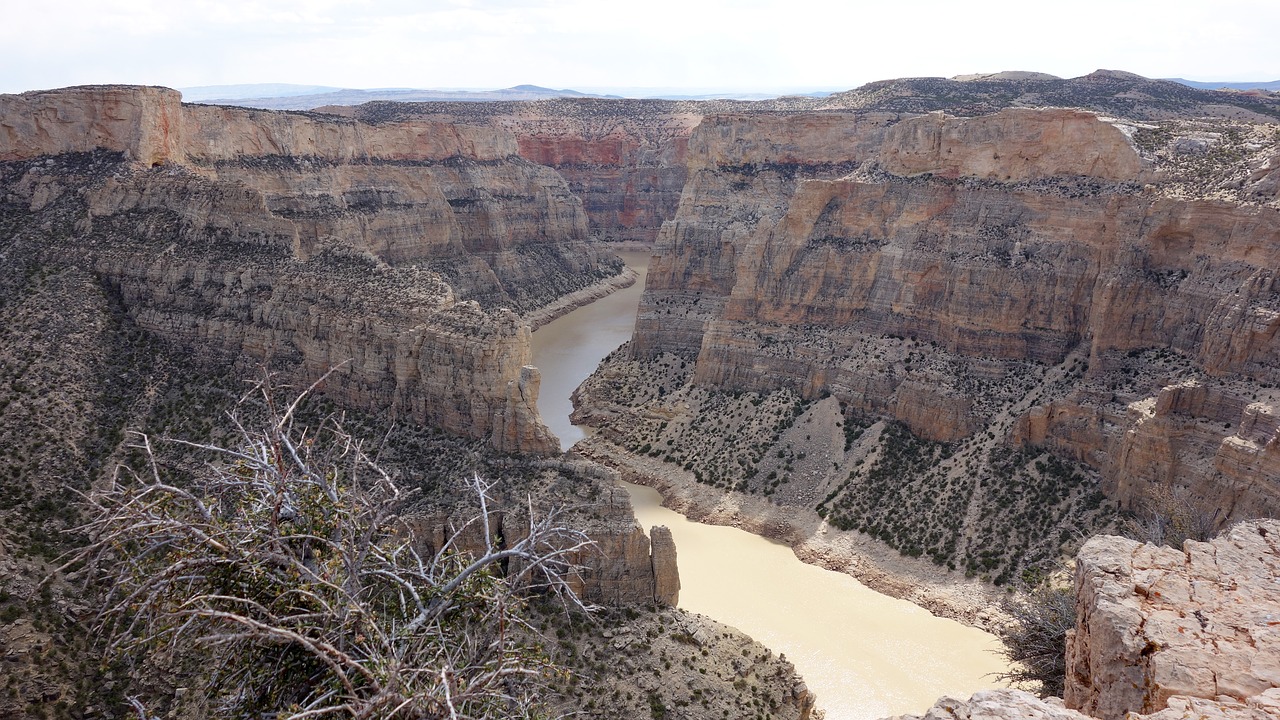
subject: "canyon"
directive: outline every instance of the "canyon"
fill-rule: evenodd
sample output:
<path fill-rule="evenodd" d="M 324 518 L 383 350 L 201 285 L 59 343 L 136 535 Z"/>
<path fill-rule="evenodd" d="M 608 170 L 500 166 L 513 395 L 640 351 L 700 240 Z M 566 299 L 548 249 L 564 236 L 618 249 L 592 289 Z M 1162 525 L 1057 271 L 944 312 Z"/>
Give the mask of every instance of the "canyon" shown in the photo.
<path fill-rule="evenodd" d="M 329 379 L 327 391 L 355 405 L 382 410 L 490 442 L 504 451 L 550 451 L 556 444 L 536 415 L 536 378 L 528 373 L 527 341 L 519 315 L 617 272 L 621 265 L 588 247 L 582 206 L 553 171 L 516 159 L 512 137 L 490 129 L 438 124 L 369 127 L 336 118 L 181 105 L 178 93 L 162 89 L 107 87 L 5 97 L 0 157 L 14 163 L 11 184 L 28 213 L 60 213 L 80 241 L 73 252 L 92 246 L 97 271 L 112 279 L 140 327 L 207 352 L 290 363 L 312 378 L 349 358 Z M 89 152 L 119 153 L 124 164 L 105 163 L 70 178 L 34 158 Z M 120 227 L 142 213 L 157 216 L 144 232 L 123 241 Z M 386 305 L 388 294 L 405 301 Z"/>
<path fill-rule="evenodd" d="M 3 416 L 5 604 L 18 620 L 5 625 L 3 641 L 18 651 L 5 713 L 82 698 L 94 703 L 103 672 L 86 646 L 84 601 L 73 582 L 58 582 L 54 600 L 41 601 L 37 586 L 81 519 L 82 496 L 134 461 L 134 430 L 216 444 L 234 435 L 228 414 L 244 402 L 244 379 L 271 373 L 280 387 L 324 378 L 320 391 L 362 430 L 361 442 L 394 441 L 385 466 L 432 491 L 413 521 L 424 550 L 439 549 L 441 533 L 472 511 L 458 484 L 466 468 L 505 480 L 494 501 L 506 510 L 505 536 L 518 539 L 520 508 L 536 511 L 586 501 L 592 506 L 572 519 L 596 542 L 573 585 L 584 602 L 650 608 L 674 604 L 678 586 L 673 547 L 640 531 L 626 501 L 600 502 L 608 477 L 577 464 L 551 460 L 559 444 L 537 414 L 539 371 L 530 365 L 530 320 L 579 295 L 581 303 L 621 282 L 622 261 L 586 242 L 586 215 L 558 173 L 519 158 L 513 136 L 491 128 L 435 123 L 372 127 L 341 118 L 183 105 L 176 91 L 111 85 L 0 97 L 3 218 Z M 809 702 L 784 660 L 761 663 L 759 687 L 775 706 L 802 710 Z M 674 616 L 707 637 L 706 650 L 722 654 L 756 644 L 712 621 Z M 734 708 L 736 690 L 715 680 L 706 695 Z M 633 651 L 641 665 L 658 665 L 647 644 Z M 664 695 L 630 689 L 637 705 Z M 189 461 L 170 449 L 164 462 L 180 468 Z M 183 713 L 181 702 L 161 693 L 159 702 Z"/>
<path fill-rule="evenodd" d="M 1067 704 L 1105 720 L 1219 703 L 1212 713 L 1267 713 L 1277 681 L 1264 658 L 1226 654 L 1219 631 L 1258 643 L 1261 614 L 1230 615 L 1232 603 L 1265 609 L 1274 525 L 1238 524 L 1215 543 L 1162 552 L 1089 537 L 1171 502 L 1221 529 L 1280 507 L 1280 256 L 1280 100 L 1195 90 L 1109 70 L 1070 80 L 1036 77 L 890 80 L 826 98 L 783 98 L 765 103 L 577 100 L 479 104 L 381 103 L 300 114 L 187 104 L 166 88 L 99 86 L 0 96 L 3 383 L 5 597 L 35 598 L 59 529 L 75 526 L 76 498 L 129 458 L 125 433 L 139 428 L 217 440 L 242 378 L 268 368 L 303 386 L 325 373 L 323 400 L 355 420 L 372 443 L 383 437 L 394 474 L 429 491 L 416 533 L 432 548 L 461 510 L 443 465 L 501 475 L 503 508 L 585 503 L 575 517 L 601 547 L 575 586 L 587 600 L 631 608 L 676 604 L 678 550 L 661 531 L 646 538 L 613 481 L 620 476 L 656 487 L 690 517 L 741 526 L 789 545 L 800 556 L 967 623 L 998 629 L 1000 586 L 1039 582 L 1075 553 L 1079 627 L 1070 647 Z M 603 717 L 767 707 L 780 717 L 811 717 L 815 700 L 789 664 L 714 622 L 665 608 L 627 621 L 560 659 L 582 664 L 578 699 Z M 540 413 L 541 372 L 531 362 L 532 329 L 632 281 L 611 249 L 653 247 L 633 337 L 577 390 L 574 420 L 594 433 L 566 456 Z M 83 598 L 60 581 L 55 612 L 6 626 L 5 642 L 29 660 L 16 708 L 72 696 L 46 656 L 57 626 L 70 633 Z M 696 694 L 595 669 L 611 648 L 625 648 L 633 669 L 654 668 L 680 650 L 676 677 L 703 661 L 712 669 Z M 938 705 L 929 717 L 1067 713 L 1005 690 Z M 1237 594 L 1208 599 L 1198 590 L 1155 603 L 1141 578 L 1182 573 Z M 1253 669 L 1239 687 L 1176 678 L 1179 667 L 1216 679 L 1216 663 Z M 1132 699 L 1121 688 L 1132 679 L 1160 690 Z M 1199 628 L 1134 618 L 1198 618 Z M 1133 646 L 1135 627 L 1160 634 Z"/>
<path fill-rule="evenodd" d="M 659 233 L 633 341 L 580 390 L 579 421 L 600 428 L 600 454 L 659 458 L 665 486 L 714 489 L 694 512 L 713 516 L 716 496 L 756 496 L 795 513 L 774 535 L 801 546 L 817 524 L 878 537 L 903 553 L 1003 584 L 1046 572 L 1085 533 L 1113 527 L 1116 510 L 1137 511 L 1175 495 L 1220 525 L 1277 512 L 1277 330 L 1277 200 L 1188 199 L 1142 134 L 1153 129 L 1072 109 L 1011 108 L 983 117 L 841 112 L 710 116 L 689 139 L 689 180 L 675 216 Z M 1253 127 L 1255 176 L 1280 152 L 1274 124 Z"/>

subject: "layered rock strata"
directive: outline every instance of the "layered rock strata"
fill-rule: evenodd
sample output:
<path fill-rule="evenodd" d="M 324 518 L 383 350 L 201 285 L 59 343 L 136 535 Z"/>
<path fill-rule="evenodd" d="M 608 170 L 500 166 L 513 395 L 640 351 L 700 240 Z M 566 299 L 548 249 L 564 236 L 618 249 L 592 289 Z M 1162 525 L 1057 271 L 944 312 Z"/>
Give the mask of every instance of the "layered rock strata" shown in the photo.
<path fill-rule="evenodd" d="M 443 273 L 461 299 L 475 299 L 488 308 L 506 306 L 518 311 L 531 310 L 619 270 L 621 265 L 586 246 L 586 214 L 557 172 L 520 159 L 514 136 L 498 128 L 428 121 L 386 123 L 375 126 L 326 115 L 256 111 L 237 108 L 181 105 L 178 92 L 166 89 L 107 86 L 25 94 L 0 98 L 0 159 L 12 160 L 98 148 L 123 152 L 127 158 L 148 166 L 169 163 L 233 187 L 245 187 L 260 196 L 269 217 L 283 219 L 292 224 L 292 251 L 303 260 L 329 246 L 349 247 L 392 265 L 419 264 Z"/>
<path fill-rule="evenodd" d="M 558 174 L 519 158 L 515 138 L 501 129 L 422 121 L 374 126 L 329 116 L 182 105 L 178 93 L 167 89 L 105 86 L 0 97 L 0 159 L 8 161 L 7 200 L 33 216 L 32 225 L 51 217 L 70 224 L 56 242 L 115 286 L 138 324 L 167 339 L 217 355 L 288 363 L 308 378 L 340 365 L 325 389 L 347 403 L 379 409 L 472 437 L 484 437 L 504 451 L 553 451 L 557 445 L 536 414 L 537 372 L 529 366 L 528 328 L 514 312 L 531 311 L 619 271 L 620 263 L 586 246 L 586 214 Z M 117 165 L 78 172 L 74 153 L 116 153 Z"/>
<path fill-rule="evenodd" d="M 566 180 L 573 193 L 582 199 L 593 237 L 608 242 L 650 246 L 663 222 L 673 217 L 687 178 L 688 139 L 706 113 L 746 103 L 645 100 L 560 99 L 523 103 L 371 103 L 353 108 L 322 107 L 325 112 L 340 112 L 368 122 L 391 122 L 417 119 L 483 123 L 509 131 L 515 136 L 521 158 L 556 169 Z"/>
<path fill-rule="evenodd" d="M 896 419 L 925 439 L 954 442 L 986 428 L 1094 468 L 1109 493 L 1131 507 L 1149 497 L 1154 483 L 1175 487 L 1223 510 L 1221 520 L 1277 509 L 1272 387 L 1280 386 L 1280 212 L 1264 207 L 1212 201 L 1175 201 L 1147 188 L 1159 182 L 1121 127 L 1082 111 L 1013 109 L 980 118 L 862 114 L 710 117 L 690 140 L 690 177 L 677 216 L 660 234 L 639 316 L 631 356 L 651 360 L 669 352 L 694 361 L 693 385 L 738 392 L 789 389 L 808 399 L 831 394 L 855 412 Z M 1209 400 L 1174 402 L 1165 388 L 1186 382 Z M 1022 389 L 1003 398 L 992 386 Z"/>

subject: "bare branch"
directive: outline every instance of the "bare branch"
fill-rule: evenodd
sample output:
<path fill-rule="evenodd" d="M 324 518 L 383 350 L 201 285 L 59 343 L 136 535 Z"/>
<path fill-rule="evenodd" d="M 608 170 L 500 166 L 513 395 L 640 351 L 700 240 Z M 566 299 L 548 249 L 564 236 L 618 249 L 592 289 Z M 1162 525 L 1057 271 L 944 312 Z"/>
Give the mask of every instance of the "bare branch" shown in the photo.
<path fill-rule="evenodd" d="M 436 554 L 424 557 L 401 514 L 411 499 L 332 417 L 313 428 L 294 428 L 301 403 L 319 381 L 281 407 L 272 399 L 268 377 L 244 397 L 261 396 L 268 416 L 251 430 L 234 411 L 230 419 L 239 436 L 228 446 L 173 440 L 161 441 L 185 452 L 208 453 L 212 458 L 190 485 L 171 480 L 150 436 L 139 434 L 136 447 L 144 454 L 144 471 L 120 473 L 116 482 L 86 497 L 94 515 L 82 528 L 91 542 L 66 564 L 85 563 L 87 578 L 103 588 L 99 628 L 116 651 L 169 653 L 196 659 L 208 672 L 209 691 L 232 714 L 275 714 L 300 720 L 335 715 L 354 717 L 505 717 L 531 709 L 546 677 L 546 662 L 507 628 L 528 627 L 515 613 L 525 591 L 551 592 L 586 610 L 568 582 L 594 544 L 584 533 L 565 527 L 557 510 L 539 514 L 529 499 L 520 511 L 527 516 L 527 534 L 511 544 L 492 526 L 494 484 L 474 473 L 466 482 L 479 510 L 459 525 Z M 470 542 L 474 528 L 484 531 L 480 543 Z"/>

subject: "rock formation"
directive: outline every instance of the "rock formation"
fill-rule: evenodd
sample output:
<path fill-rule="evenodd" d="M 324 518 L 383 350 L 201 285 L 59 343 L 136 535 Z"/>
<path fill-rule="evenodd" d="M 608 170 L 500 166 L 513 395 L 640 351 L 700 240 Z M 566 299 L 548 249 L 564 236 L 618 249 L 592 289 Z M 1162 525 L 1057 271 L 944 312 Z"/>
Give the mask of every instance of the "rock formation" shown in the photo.
<path fill-rule="evenodd" d="M 1108 536 L 1093 538 L 1082 548 L 1077 561 L 1077 628 L 1068 641 L 1065 699 L 1070 706 L 1106 720 L 1119 720 L 1129 712 L 1144 714 L 1164 711 L 1173 696 L 1249 703 L 1270 689 L 1280 688 L 1280 638 L 1274 630 L 1280 611 L 1280 522 L 1243 522 L 1209 543 L 1187 541 L 1181 550 L 1154 546 Z M 1280 697 L 1273 692 L 1270 702 L 1272 708 Z"/>
<path fill-rule="evenodd" d="M 650 532 L 652 547 L 652 567 L 655 580 L 654 595 L 655 602 L 675 606 L 678 602 L 680 580 L 678 572 L 676 547 L 670 530 L 663 526 L 654 526 Z"/>
<path fill-rule="evenodd" d="M 117 290 L 139 326 L 203 353 L 286 363 L 312 379 L 338 365 L 325 390 L 352 405 L 384 410 L 472 437 L 486 437 L 503 451 L 552 451 L 557 445 L 536 414 L 537 374 L 529 365 L 528 328 L 513 312 L 533 310 L 618 270 L 585 244 L 587 220 L 578 201 L 555 172 L 520 159 L 514 137 L 500 129 L 428 122 L 369 125 L 341 118 L 182 104 L 176 91 L 111 85 L 0 97 L 0 158 L 8 161 L 7 198 L 35 218 L 56 216 L 70 225 L 51 247 L 86 262 Z M 118 153 L 119 163 L 87 172 L 59 159 L 74 153 Z"/>
<path fill-rule="evenodd" d="M 1088 720 L 1089 716 L 1062 706 L 1060 700 L 1056 703 L 1042 700 L 1024 691 L 1009 689 L 996 689 L 976 693 L 966 701 L 944 696 L 922 716 L 905 715 L 896 717 L 891 720 Z"/>
<path fill-rule="evenodd" d="M 573 193 L 582 199 L 593 236 L 604 241 L 651 245 L 661 224 L 673 216 L 687 177 L 686 165 L 688 137 L 705 113 L 716 107 L 726 107 L 734 104 L 648 100 L 609 100 L 581 98 L 518 103 L 370 103 L 353 108 L 325 107 L 323 111 L 344 113 L 367 122 L 395 122 L 413 119 L 487 124 L 514 134 L 521 158 L 556 169 L 564 177 Z"/>
<path fill-rule="evenodd" d="M 1063 79 L 1037 73 L 1002 73 L 962 79 L 914 78 L 877 82 L 826 98 L 788 97 L 758 102 L 715 100 L 697 101 L 566 98 L 527 102 L 370 102 L 356 107 L 326 106 L 318 109 L 377 123 L 421 119 L 490 124 L 509 130 L 516 136 L 521 157 L 558 169 L 583 202 L 593 235 L 603 240 L 652 244 L 663 221 L 673 219 L 687 175 L 688 144 L 691 132 L 704 117 L 729 113 L 785 114 L 856 110 L 916 114 L 937 110 L 970 116 L 992 115 L 1007 107 L 1075 107 L 1136 121 L 1223 116 L 1252 118 L 1266 123 L 1280 116 L 1280 102 L 1241 94 L 1198 90 L 1168 81 L 1152 80 L 1131 74 L 1100 71 L 1081 78 Z M 1277 173 L 1267 173 L 1264 167 L 1240 186 L 1275 197 Z M 994 138 L 979 135 L 951 136 L 948 150 L 989 149 Z M 1080 138 L 1057 138 L 1051 129 L 1048 135 L 1032 134 L 1025 137 L 1039 141 L 1039 153 L 1050 147 L 1081 147 Z M 1095 161 L 1109 163 L 1108 148 L 1100 144 L 1093 149 Z"/>
<path fill-rule="evenodd" d="M 611 607 L 644 606 L 676 607 L 680 583 L 675 546 L 668 529 L 655 526 L 648 537 L 635 521 L 626 493 L 614 487 L 617 475 L 599 468 L 576 463 L 564 466 L 550 465 L 559 475 L 576 477 L 574 490 L 580 500 L 584 493 L 592 501 L 579 512 L 565 517 L 568 523 L 588 530 L 595 545 L 574 559 L 581 567 L 569 583 L 585 602 Z M 505 482 L 495 488 L 495 504 L 509 509 L 491 511 L 490 524 L 500 549 L 527 537 L 528 515 L 521 502 L 534 502 L 536 512 L 543 514 L 564 503 L 563 493 L 557 491 L 558 477 L 546 474 L 534 484 Z M 440 498 L 432 498 L 432 508 L 414 512 L 408 522 L 421 545 L 420 552 L 431 555 L 448 545 L 464 552 L 482 553 L 485 548 L 483 529 L 478 523 L 466 524 L 471 512 L 443 503 Z"/>
<path fill-rule="evenodd" d="M 1280 639 L 1275 630 L 1280 614 L 1280 520 L 1243 522 L 1209 542 L 1187 541 L 1181 550 L 1102 535 L 1088 541 L 1078 554 L 1075 579 L 1077 627 L 1068 634 L 1065 702 L 1056 698 L 1041 700 L 1015 689 L 979 692 L 967 701 L 944 697 L 922 717 L 934 720 L 969 720 L 1003 718 L 1171 720 L 1200 719 L 1272 720 L 1280 717 Z"/>

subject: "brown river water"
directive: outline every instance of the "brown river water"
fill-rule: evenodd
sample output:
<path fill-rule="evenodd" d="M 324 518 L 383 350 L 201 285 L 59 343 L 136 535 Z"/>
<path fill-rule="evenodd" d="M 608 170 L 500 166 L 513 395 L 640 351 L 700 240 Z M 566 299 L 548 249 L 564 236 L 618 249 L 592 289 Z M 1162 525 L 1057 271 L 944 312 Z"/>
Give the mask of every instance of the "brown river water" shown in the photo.
<path fill-rule="evenodd" d="M 851 577 L 802 563 L 788 547 L 735 528 L 695 523 L 660 505 L 660 495 L 650 488 L 628 485 L 638 520 L 646 528 L 662 524 L 673 530 L 681 578 L 680 607 L 738 628 L 792 661 L 815 694 L 828 720 L 867 720 L 905 713 L 921 714 L 943 694 L 966 698 L 977 690 L 999 686 L 991 675 L 1007 667 L 995 652 L 999 640 L 987 633 L 934 615 L 910 603 L 873 592 Z M 638 283 L 545 325 L 533 334 L 533 357 L 543 376 L 538 406 L 545 421 L 566 448 L 585 435 L 569 422 L 571 391 L 594 370 L 602 358 L 631 336 L 649 254 L 621 253 L 627 264 L 641 271 Z"/>

